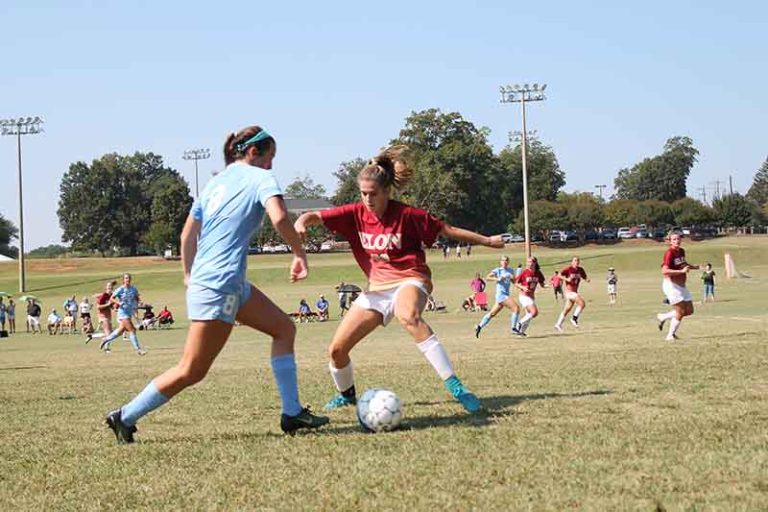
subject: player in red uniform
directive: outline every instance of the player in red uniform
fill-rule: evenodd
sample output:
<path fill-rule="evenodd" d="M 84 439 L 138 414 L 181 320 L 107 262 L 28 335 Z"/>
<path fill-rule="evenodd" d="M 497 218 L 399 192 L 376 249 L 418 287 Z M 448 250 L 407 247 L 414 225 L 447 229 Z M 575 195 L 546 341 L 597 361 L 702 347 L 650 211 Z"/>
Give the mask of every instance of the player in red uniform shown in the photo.
<path fill-rule="evenodd" d="M 329 229 L 344 236 L 349 242 L 357 263 L 368 278 L 369 287 L 354 303 L 339 325 L 329 347 L 330 371 L 339 395 L 326 404 L 326 410 L 356 404 L 353 370 L 349 353 L 355 345 L 380 325 L 386 325 L 394 316 L 398 319 L 444 382 L 446 388 L 469 412 L 479 409 L 479 400 L 457 378 L 448 355 L 435 334 L 421 316 L 432 290 L 431 271 L 427 265 L 423 246 L 430 246 L 441 236 L 476 245 L 504 248 L 500 235 L 490 237 L 448 225 L 426 211 L 389 199 L 393 188 L 400 189 L 409 181 L 412 172 L 403 156 L 406 147 L 396 146 L 386 150 L 368 162 L 357 177 L 362 202 L 301 215 L 295 224 L 296 231 L 304 236 L 308 226 L 322 224 Z"/>
<path fill-rule="evenodd" d="M 526 314 L 521 320 L 517 328 L 518 334 L 526 337 L 528 328 L 532 319 L 538 316 L 539 311 L 535 303 L 535 291 L 537 286 L 546 287 L 546 278 L 541 272 L 537 259 L 534 257 L 527 258 L 527 266 L 515 279 L 515 285 L 520 291 L 518 300 L 522 308 L 526 309 Z"/>
<path fill-rule="evenodd" d="M 115 283 L 114 280 L 106 283 L 104 292 L 95 296 L 97 317 L 98 317 L 99 324 L 102 329 L 102 333 L 91 333 L 86 339 L 86 345 L 94 338 L 104 338 L 112 332 L 112 310 L 114 305 L 111 299 Z"/>
<path fill-rule="evenodd" d="M 662 265 L 662 273 L 664 277 L 662 287 L 665 295 L 673 309 L 666 313 L 657 314 L 658 327 L 661 332 L 667 319 L 671 321 L 666 341 L 672 341 L 677 340 L 676 333 L 683 318 L 693 314 L 694 310 L 692 296 L 685 286 L 688 270 L 698 270 L 700 266 L 689 264 L 686 260 L 685 251 L 681 246 L 681 235 L 673 232 L 669 237 L 669 247 L 664 255 Z"/>
<path fill-rule="evenodd" d="M 580 259 L 577 255 L 572 258 L 571 264 L 560 271 L 560 275 L 564 278 L 565 284 L 565 295 L 566 301 L 563 309 L 555 325 L 555 329 L 561 333 L 564 320 L 575 304 L 576 306 L 570 321 L 573 326 L 578 328 L 578 322 L 579 316 L 585 307 L 585 302 L 578 292 L 579 285 L 582 279 L 589 282 L 586 272 L 580 265 Z"/>

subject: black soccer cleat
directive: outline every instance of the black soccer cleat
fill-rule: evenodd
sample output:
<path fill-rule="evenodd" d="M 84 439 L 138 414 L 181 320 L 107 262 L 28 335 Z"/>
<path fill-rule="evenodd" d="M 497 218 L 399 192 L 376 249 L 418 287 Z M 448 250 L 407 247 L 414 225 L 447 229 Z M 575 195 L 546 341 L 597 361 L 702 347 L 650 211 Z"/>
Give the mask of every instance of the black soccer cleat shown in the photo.
<path fill-rule="evenodd" d="M 121 409 L 110 412 L 107 416 L 105 422 L 107 425 L 115 434 L 118 444 L 129 444 L 134 443 L 134 439 L 133 434 L 137 432 L 136 426 L 128 426 L 123 423 L 121 419 Z"/>
<path fill-rule="evenodd" d="M 330 419 L 325 416 L 313 415 L 309 407 L 305 407 L 297 416 L 291 416 L 284 414 L 281 415 L 280 427 L 283 432 L 290 435 L 295 435 L 296 431 L 303 429 L 316 429 L 329 423 Z"/>
<path fill-rule="evenodd" d="M 85 344 L 88 344 L 93 338 L 91 334 L 87 334 Z"/>
<path fill-rule="evenodd" d="M 475 326 L 475 337 L 479 339 L 480 333 L 482 329 L 482 328 L 479 324 Z"/>

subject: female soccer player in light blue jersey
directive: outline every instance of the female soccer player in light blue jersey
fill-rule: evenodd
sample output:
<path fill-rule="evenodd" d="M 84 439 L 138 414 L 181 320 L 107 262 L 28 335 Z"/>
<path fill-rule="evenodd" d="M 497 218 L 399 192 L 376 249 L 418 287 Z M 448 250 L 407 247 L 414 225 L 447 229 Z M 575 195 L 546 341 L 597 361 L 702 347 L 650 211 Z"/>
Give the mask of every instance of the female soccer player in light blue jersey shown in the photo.
<path fill-rule="evenodd" d="M 139 355 L 145 355 L 146 351 L 141 348 L 132 319 L 140 301 L 140 296 L 139 292 L 132 284 L 132 275 L 126 272 L 123 276 L 123 285 L 113 292 L 111 302 L 116 305 L 117 309 L 118 328 L 110 333 L 104 333 L 104 338 L 100 346 L 102 350 L 109 352 L 111 347 L 111 342 L 125 332 L 127 332 L 132 345 Z M 90 341 L 95 336 L 88 334 L 87 341 Z"/>
<path fill-rule="evenodd" d="M 519 306 L 510 295 L 510 286 L 515 276 L 515 272 L 509 268 L 509 257 L 505 255 L 501 258 L 500 262 L 501 266 L 493 270 L 487 275 L 487 280 L 496 281 L 496 295 L 495 302 L 491 310 L 483 316 L 479 323 L 475 327 L 475 334 L 478 339 L 482 329 L 505 307 L 509 308 L 512 312 L 511 319 L 511 329 L 513 333 L 520 334 L 517 327 L 519 316 Z"/>
<path fill-rule="evenodd" d="M 226 169 L 211 180 L 192 208 L 181 235 L 182 253 L 190 326 L 182 358 L 177 365 L 154 379 L 131 402 L 108 414 L 105 422 L 114 432 L 119 443 L 132 443 L 138 419 L 160 406 L 184 389 L 202 380 L 227 340 L 236 320 L 272 337 L 271 364 L 282 401 L 281 429 L 289 435 L 300 429 L 319 427 L 329 422 L 327 417 L 314 415 L 299 403 L 294 346 L 296 327 L 289 317 L 265 295 L 246 281 L 246 264 L 249 240 L 259 227 L 266 212 L 276 229 L 293 250 L 294 258 L 290 268 L 290 281 L 294 282 L 307 276 L 306 256 L 299 237 L 288 218 L 281 190 L 271 170 L 276 151 L 276 142 L 263 128 L 252 126 L 228 136 L 224 146 Z"/>

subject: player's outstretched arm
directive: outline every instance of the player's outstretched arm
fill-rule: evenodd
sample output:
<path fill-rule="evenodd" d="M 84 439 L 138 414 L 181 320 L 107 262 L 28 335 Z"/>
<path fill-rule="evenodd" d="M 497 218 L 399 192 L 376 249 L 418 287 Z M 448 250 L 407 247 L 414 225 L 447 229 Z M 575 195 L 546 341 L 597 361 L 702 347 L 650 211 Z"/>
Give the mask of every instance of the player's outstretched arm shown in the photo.
<path fill-rule="evenodd" d="M 291 266 L 290 277 L 291 282 L 306 278 L 308 271 L 308 265 L 305 251 L 302 245 L 302 239 L 290 222 L 284 202 L 281 196 L 273 196 L 266 201 L 266 211 L 273 225 L 277 231 L 285 241 L 291 248 L 294 255 L 294 259 Z"/>
<path fill-rule="evenodd" d="M 481 245 L 489 247 L 504 249 L 504 244 L 501 235 L 487 236 L 465 229 L 451 226 L 446 223 L 439 234 L 445 237 L 475 245 Z"/>
<path fill-rule="evenodd" d="M 299 218 L 295 221 L 294 225 L 294 229 L 299 235 L 303 241 L 306 237 L 307 228 L 314 225 L 322 225 L 323 223 L 320 213 L 315 211 L 316 212 L 307 212 L 299 216 Z"/>

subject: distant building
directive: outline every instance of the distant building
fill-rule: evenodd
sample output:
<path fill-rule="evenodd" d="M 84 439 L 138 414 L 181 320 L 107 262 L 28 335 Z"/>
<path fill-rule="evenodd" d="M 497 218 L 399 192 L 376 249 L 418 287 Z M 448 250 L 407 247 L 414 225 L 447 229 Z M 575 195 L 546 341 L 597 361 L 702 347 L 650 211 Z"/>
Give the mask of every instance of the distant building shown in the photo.
<path fill-rule="evenodd" d="M 287 199 L 286 197 L 285 202 L 286 208 L 288 212 L 297 215 L 312 211 L 318 211 L 328 209 L 334 206 L 331 202 L 326 199 Z"/>

